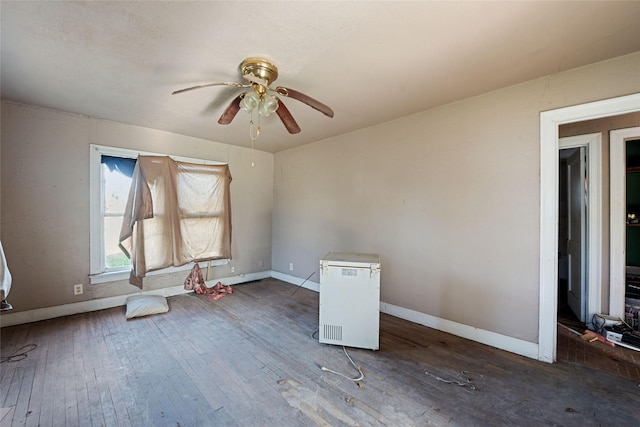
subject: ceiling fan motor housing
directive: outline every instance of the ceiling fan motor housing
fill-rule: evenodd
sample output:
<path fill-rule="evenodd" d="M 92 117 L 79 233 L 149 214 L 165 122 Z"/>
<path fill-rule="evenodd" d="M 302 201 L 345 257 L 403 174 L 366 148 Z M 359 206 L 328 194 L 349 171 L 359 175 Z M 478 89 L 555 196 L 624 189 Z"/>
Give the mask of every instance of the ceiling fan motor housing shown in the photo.
<path fill-rule="evenodd" d="M 244 60 L 240 65 L 241 74 L 245 75 L 250 74 L 263 80 L 266 80 L 269 85 L 277 79 L 278 75 L 278 69 L 272 62 L 262 58 L 252 57 Z"/>

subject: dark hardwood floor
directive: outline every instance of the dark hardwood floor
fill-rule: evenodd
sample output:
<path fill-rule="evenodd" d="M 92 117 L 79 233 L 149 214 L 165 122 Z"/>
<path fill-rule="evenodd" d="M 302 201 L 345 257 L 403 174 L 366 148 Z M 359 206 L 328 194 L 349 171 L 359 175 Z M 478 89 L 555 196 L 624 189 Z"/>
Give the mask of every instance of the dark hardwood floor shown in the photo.
<path fill-rule="evenodd" d="M 1 426 L 237 426 L 427 426 L 431 425 L 476 426 L 631 426 L 640 423 L 640 388 L 637 380 L 565 360 L 554 364 L 541 363 L 386 315 L 381 315 L 380 351 L 347 348 L 350 356 L 366 375 L 359 383 L 320 369 L 321 365 L 352 377 L 359 376 L 340 347 L 317 343 L 318 293 L 296 287 L 273 279 L 233 286 L 234 293 L 214 302 L 193 293 L 169 298 L 169 313 L 126 321 L 122 307 L 1 329 L 1 352 L 4 359 L 29 343 L 36 345 L 22 360 L 1 363 Z M 347 301 L 344 309 L 357 310 L 356 301 Z M 438 380 L 456 380 L 463 386 Z"/>

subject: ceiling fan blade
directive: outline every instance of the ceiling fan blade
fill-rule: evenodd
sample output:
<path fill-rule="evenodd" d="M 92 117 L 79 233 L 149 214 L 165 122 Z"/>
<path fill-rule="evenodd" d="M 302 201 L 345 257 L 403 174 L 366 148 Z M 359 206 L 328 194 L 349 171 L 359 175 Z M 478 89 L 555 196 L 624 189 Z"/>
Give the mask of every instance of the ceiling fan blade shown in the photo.
<path fill-rule="evenodd" d="M 244 97 L 244 93 L 239 95 L 230 103 L 221 116 L 218 121 L 218 123 L 223 125 L 230 124 L 240 109 L 240 100 Z"/>
<path fill-rule="evenodd" d="M 293 117 L 288 109 L 280 99 L 278 99 L 278 107 L 276 111 L 277 114 L 280 118 L 289 133 L 294 134 L 299 133 L 301 130 L 299 126 Z"/>
<path fill-rule="evenodd" d="M 207 87 L 224 85 L 229 86 L 241 88 L 246 88 L 251 86 L 250 84 L 246 84 L 231 82 L 215 82 L 217 83 L 213 83 L 195 86 L 179 90 L 172 92 L 172 96 L 173 95 L 189 91 Z"/>
<path fill-rule="evenodd" d="M 295 90 L 284 87 L 279 86 L 276 88 L 276 92 L 281 95 L 293 98 L 304 103 L 321 112 L 327 116 L 332 118 L 334 114 L 333 110 L 329 107 L 321 102 L 310 97 L 309 96 Z"/>

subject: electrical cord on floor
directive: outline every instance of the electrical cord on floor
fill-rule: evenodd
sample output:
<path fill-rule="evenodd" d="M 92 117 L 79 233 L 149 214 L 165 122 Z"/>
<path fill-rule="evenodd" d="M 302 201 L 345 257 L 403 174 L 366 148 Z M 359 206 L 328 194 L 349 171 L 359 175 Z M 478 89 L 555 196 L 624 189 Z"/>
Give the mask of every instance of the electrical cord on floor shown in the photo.
<path fill-rule="evenodd" d="M 468 386 L 473 391 L 477 390 L 476 386 L 471 382 L 471 378 L 467 375 L 467 371 L 461 371 L 457 378 L 453 380 L 447 380 L 442 378 L 427 371 L 425 371 L 425 375 L 426 374 L 432 377 L 441 382 L 449 384 L 454 384 L 459 386 L 464 387 Z"/>
<path fill-rule="evenodd" d="M 349 355 L 345 347 L 341 346 L 344 352 L 352 366 L 358 371 L 360 375 L 355 378 L 353 378 L 320 365 L 319 366 L 321 370 L 335 374 L 340 376 L 351 381 L 355 381 L 358 386 L 362 388 L 361 384 L 358 382 L 364 379 L 364 374 L 360 367 L 357 365 Z"/>
<path fill-rule="evenodd" d="M 360 367 L 357 365 L 355 363 L 349 355 L 345 347 L 346 346 L 342 346 L 343 351 L 349 360 L 351 364 L 360 374 L 360 376 L 356 378 L 353 378 L 341 373 L 334 371 L 323 366 L 318 364 L 318 366 L 321 370 L 335 374 L 354 382 L 359 386 L 357 387 L 364 388 L 359 382 L 364 379 L 364 374 Z M 316 328 L 311 335 L 311 338 L 315 340 L 315 335 L 319 332 L 319 328 Z"/>
<path fill-rule="evenodd" d="M 27 344 L 8 356 L 0 357 L 0 363 L 11 362 L 15 362 L 23 360 L 28 357 L 28 353 L 36 348 L 38 344 Z"/>

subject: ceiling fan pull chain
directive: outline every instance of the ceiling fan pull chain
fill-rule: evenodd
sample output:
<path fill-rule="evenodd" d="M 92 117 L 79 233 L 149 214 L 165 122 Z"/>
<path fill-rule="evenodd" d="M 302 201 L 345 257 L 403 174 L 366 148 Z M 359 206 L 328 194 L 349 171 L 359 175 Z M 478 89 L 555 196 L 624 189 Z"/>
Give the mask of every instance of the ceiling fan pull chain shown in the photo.
<path fill-rule="evenodd" d="M 249 132 L 250 130 L 251 148 L 251 167 L 254 167 L 255 163 L 254 162 L 254 144 L 255 140 L 259 137 L 261 129 L 261 126 L 260 115 L 258 115 L 258 124 L 256 129 L 255 136 L 254 135 L 253 130 L 254 126 L 253 117 L 253 112 L 251 112 L 250 127 Z"/>
<path fill-rule="evenodd" d="M 252 142 L 256 140 L 259 137 L 261 129 L 260 118 L 260 116 L 258 116 L 258 124 L 256 128 L 255 129 L 255 136 L 254 133 L 254 129 L 253 112 L 251 112 L 250 125 L 249 131 L 250 135 L 250 138 Z"/>
<path fill-rule="evenodd" d="M 256 132 L 256 138 L 254 139 L 257 139 L 260 134 L 261 130 L 261 116 L 262 115 L 258 114 L 258 124 Z"/>
<path fill-rule="evenodd" d="M 251 167 L 253 167 L 255 166 L 254 159 L 254 139 L 252 139 L 251 144 Z"/>

